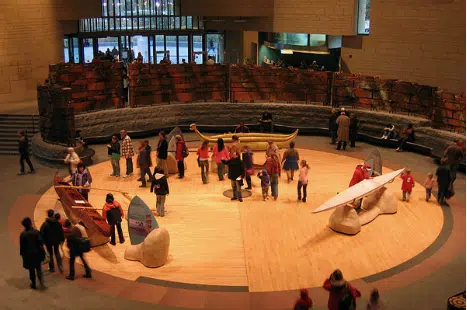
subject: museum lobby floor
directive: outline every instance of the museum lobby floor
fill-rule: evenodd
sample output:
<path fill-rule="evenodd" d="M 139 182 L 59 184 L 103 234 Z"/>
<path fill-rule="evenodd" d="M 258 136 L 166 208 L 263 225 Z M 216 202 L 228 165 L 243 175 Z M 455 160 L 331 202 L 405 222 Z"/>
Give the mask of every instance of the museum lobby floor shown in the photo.
<path fill-rule="evenodd" d="M 136 306 L 142 309 L 173 309 L 162 305 L 174 304 L 187 308 L 216 308 L 221 309 L 232 308 L 232 296 L 225 292 L 218 292 L 205 295 L 189 290 L 179 289 L 178 304 L 169 301 L 176 297 L 169 292 L 160 289 L 160 284 L 153 286 L 142 283 L 127 288 L 139 288 L 138 292 L 130 292 L 112 282 L 112 277 L 97 273 L 94 280 L 79 279 L 73 283 L 67 282 L 62 276 L 45 273 L 48 290 L 35 292 L 29 290 L 26 270 L 22 269 L 17 246 L 19 224 L 10 220 L 20 218 L 25 215 L 32 215 L 32 210 L 42 194 L 51 186 L 52 178 L 56 168 L 38 165 L 36 176 L 17 177 L 17 157 L 0 157 L 2 168 L 0 184 L 2 188 L 3 203 L 0 209 L 3 222 L 0 237 L 5 250 L 0 260 L 3 266 L 0 270 L 1 306 L 5 308 L 24 309 L 28 308 L 105 309 L 125 309 Z M 417 260 L 408 265 L 393 269 L 386 279 L 370 279 L 369 283 L 365 283 L 360 279 L 353 282 L 362 292 L 364 296 L 358 303 L 362 310 L 373 282 L 378 283 L 389 309 L 445 309 L 446 298 L 465 289 L 465 175 L 459 174 L 456 182 L 457 204 L 452 203 L 451 210 L 437 210 L 439 216 L 444 217 L 444 225 L 440 235 L 431 247 L 417 256 Z M 393 169 L 404 166 L 411 167 L 418 183 L 422 182 L 426 173 L 436 169 L 431 159 L 411 153 L 398 153 L 388 149 L 381 149 L 384 166 Z M 327 138 L 317 137 L 297 137 L 297 147 L 316 151 L 333 153 L 330 157 L 337 153 L 328 143 Z M 243 296 L 244 304 L 240 309 L 257 309 L 260 304 L 271 303 L 275 297 L 266 293 L 249 293 L 248 299 Z M 372 147 L 363 143 L 342 155 L 362 159 Z M 313 309 L 324 309 L 323 305 L 326 299 L 326 293 L 320 289 L 312 289 L 312 297 L 320 306 Z M 105 146 L 93 146 L 96 150 L 95 164 L 107 160 Z M 275 305 L 292 305 L 297 294 L 293 291 L 281 296 L 282 300 Z M 438 233 L 440 229 L 435 222 L 424 225 L 428 232 L 431 228 Z M 159 299 L 158 305 L 151 305 L 128 299 L 151 301 Z M 407 238 L 416 238 L 418 230 L 414 229 Z M 364 226 L 362 230 L 378 224 L 378 218 L 374 223 Z M 113 291 L 114 298 L 108 298 L 108 290 Z M 188 139 L 195 139 L 194 134 L 187 134 Z M 93 267 L 93 261 L 89 256 L 89 264 Z M 190 143 L 188 147 L 194 147 L 197 143 Z M 374 243 L 377 252 L 378 243 Z M 308 277 L 305 271 L 302 277 Z M 453 246 L 452 240 L 458 242 Z M 218 297 L 212 301 L 212 296 Z"/>

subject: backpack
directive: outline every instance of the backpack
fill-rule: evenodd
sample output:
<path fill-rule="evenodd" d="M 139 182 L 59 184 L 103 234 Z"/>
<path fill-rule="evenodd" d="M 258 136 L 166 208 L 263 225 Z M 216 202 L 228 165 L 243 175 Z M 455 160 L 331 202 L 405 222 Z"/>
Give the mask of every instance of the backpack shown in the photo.
<path fill-rule="evenodd" d="M 183 147 L 182 152 L 182 156 L 185 158 L 189 156 L 189 152 L 187 146 L 186 148 L 186 144 L 184 144 Z"/>
<path fill-rule="evenodd" d="M 339 301 L 339 310 L 355 310 L 356 308 L 356 304 L 355 300 L 348 287 L 347 283 L 346 282 L 344 289 L 344 293 L 342 296 Z"/>

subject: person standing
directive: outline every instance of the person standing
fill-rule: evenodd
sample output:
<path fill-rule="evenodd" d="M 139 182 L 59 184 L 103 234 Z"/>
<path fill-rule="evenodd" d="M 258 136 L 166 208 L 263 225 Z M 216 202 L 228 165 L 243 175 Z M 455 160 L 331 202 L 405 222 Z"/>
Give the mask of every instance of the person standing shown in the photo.
<path fill-rule="evenodd" d="M 175 156 L 177 163 L 177 165 L 179 176 L 177 177 L 181 179 L 185 177 L 184 176 L 185 169 L 184 158 L 188 156 L 188 150 L 186 146 L 186 144 L 182 137 L 183 136 L 177 135 L 175 136 L 176 142 L 176 147 Z"/>
<path fill-rule="evenodd" d="M 451 178 L 451 174 L 449 165 L 447 163 L 447 159 L 442 157 L 441 161 L 441 165 L 439 165 L 436 171 L 437 180 L 438 188 L 438 195 L 437 199 L 438 203 L 442 206 L 447 206 L 446 198 L 449 196 L 449 187 L 452 181 Z"/>
<path fill-rule="evenodd" d="M 293 180 L 295 171 L 299 170 L 298 162 L 299 160 L 299 155 L 298 151 L 293 147 L 295 147 L 295 143 L 290 141 L 289 148 L 284 152 L 282 162 L 283 168 L 286 172 L 287 178 L 288 183 Z"/>
<path fill-rule="evenodd" d="M 68 153 L 64 161 L 64 162 L 68 164 L 69 168 L 69 172 L 71 176 L 77 169 L 78 165 L 81 161 L 77 153 L 76 153 L 74 148 L 70 147 L 69 149 L 68 147 Z"/>
<path fill-rule="evenodd" d="M 92 177 L 89 171 L 88 171 L 83 163 L 79 163 L 78 166 L 77 170 L 73 173 L 71 180 L 72 180 L 72 185 L 78 187 L 90 187 L 90 186 L 92 182 Z M 77 190 L 88 202 L 88 197 L 90 189 L 82 188 L 78 188 Z"/>
<path fill-rule="evenodd" d="M 415 182 L 413 177 L 411 174 L 411 169 L 406 169 L 400 176 L 403 181 L 402 184 L 401 188 L 403 193 L 403 201 L 405 201 L 409 202 L 413 186 L 414 188 L 415 186 Z"/>
<path fill-rule="evenodd" d="M 247 183 L 247 190 L 251 190 L 252 188 L 251 175 L 255 174 L 254 173 L 253 162 L 253 153 L 248 146 L 249 145 L 246 145 L 242 147 L 242 160 L 244 165 L 245 175 L 245 179 Z"/>
<path fill-rule="evenodd" d="M 121 158 L 120 149 L 120 144 L 118 141 L 117 136 L 113 135 L 115 136 L 112 136 L 111 143 L 107 145 L 108 151 L 108 155 L 109 155 L 111 159 L 111 163 L 113 171 L 111 175 L 109 176 L 114 176 L 119 177 L 120 175 L 120 156 Z"/>
<path fill-rule="evenodd" d="M 152 181 L 150 192 L 154 192 L 156 195 L 156 204 L 157 214 L 163 218 L 165 214 L 165 206 L 166 196 L 169 195 L 169 188 L 167 178 L 164 173 L 164 172 L 160 167 L 156 167 L 154 171 L 154 175 Z"/>
<path fill-rule="evenodd" d="M 424 183 L 424 186 L 426 190 L 426 201 L 428 202 L 430 200 L 432 192 L 432 189 L 435 181 L 433 177 L 433 173 L 429 172 L 431 173 L 428 173 L 427 178 Z"/>
<path fill-rule="evenodd" d="M 273 117 L 271 113 L 264 111 L 261 116 L 261 119 L 259 119 L 260 127 L 260 132 L 265 133 L 263 132 L 268 132 L 272 133 L 273 131 Z"/>
<path fill-rule="evenodd" d="M 137 164 L 140 169 L 141 175 L 140 179 L 142 183 L 143 184 L 139 186 L 141 187 L 146 187 L 146 175 L 148 175 L 150 181 L 152 176 L 151 173 L 150 167 L 152 167 L 151 155 L 151 149 L 149 145 L 149 140 L 144 140 L 146 141 L 140 141 L 140 145 L 139 147 L 137 160 Z"/>
<path fill-rule="evenodd" d="M 84 253 L 80 246 L 81 238 L 87 238 L 83 234 L 80 228 L 76 225 L 73 226 L 68 219 L 65 222 L 66 232 L 65 234 L 67 242 L 68 247 L 70 252 L 69 267 L 69 276 L 66 277 L 67 280 L 74 280 L 75 276 L 75 261 L 76 257 L 80 257 L 84 267 L 85 271 L 84 278 L 92 278 L 91 269 L 84 258 Z"/>
<path fill-rule="evenodd" d="M 123 86 L 122 91 L 122 96 L 124 101 L 125 107 L 128 103 L 128 94 L 129 84 L 129 77 L 127 73 L 126 69 L 124 69 L 122 77 Z"/>
<path fill-rule="evenodd" d="M 310 297 L 309 298 L 309 293 L 307 289 L 301 289 L 300 292 L 300 297 L 296 302 L 294 308 L 294 310 L 308 310 L 312 308 L 313 307 L 313 303 Z"/>
<path fill-rule="evenodd" d="M 307 194 L 308 176 L 309 166 L 306 161 L 307 160 L 302 160 L 300 164 L 300 168 L 299 177 L 297 188 L 298 194 L 298 201 L 306 202 Z M 302 187 L 303 189 L 303 197 L 302 194 Z"/>
<path fill-rule="evenodd" d="M 263 201 L 265 201 L 267 198 L 268 200 L 268 193 L 270 185 L 270 177 L 267 172 L 267 170 L 263 169 L 262 171 L 258 173 L 257 177 L 261 180 L 261 184 Z"/>
<path fill-rule="evenodd" d="M 360 123 L 357 116 L 354 113 L 350 118 L 350 128 L 349 126 L 350 132 L 350 147 L 355 147 L 356 140 L 358 139 L 358 132 L 360 127 Z"/>
<path fill-rule="evenodd" d="M 168 179 L 169 173 L 167 164 L 168 150 L 168 144 L 165 132 L 160 130 L 159 135 L 159 140 L 157 148 L 157 166 L 161 168 L 164 172 L 164 174 Z"/>
<path fill-rule="evenodd" d="M 349 187 L 351 187 L 357 184 L 366 179 L 370 179 L 371 177 L 368 172 L 368 169 L 371 169 L 371 165 L 367 164 L 360 164 L 362 165 L 357 165 L 352 177 L 352 178 L 349 184 Z"/>
<path fill-rule="evenodd" d="M 235 153 L 240 154 L 241 152 L 241 147 L 239 138 L 237 135 L 233 135 L 232 138 L 232 142 L 230 148 L 230 157 L 233 157 L 234 152 Z"/>
<path fill-rule="evenodd" d="M 219 181 L 223 181 L 224 180 L 224 176 L 225 166 L 222 160 L 228 160 L 230 159 L 230 155 L 229 150 L 225 147 L 223 138 L 218 138 L 217 143 L 214 147 L 213 150 L 213 158 L 217 165 L 217 170 Z"/>
<path fill-rule="evenodd" d="M 323 285 L 324 289 L 329 292 L 328 305 L 328 310 L 352 309 L 356 309 L 356 298 L 360 298 L 361 293 L 349 283 L 345 280 L 341 271 L 337 268 L 331 275 L 328 279 L 326 279 Z"/>
<path fill-rule="evenodd" d="M 117 228 L 119 239 L 119 241 L 122 245 L 125 241 L 123 236 L 123 232 L 121 226 L 122 219 L 124 218 L 124 213 L 122 208 L 120 204 L 116 201 L 111 193 L 108 193 L 106 197 L 106 202 L 103 208 L 102 216 L 104 220 L 106 220 L 110 226 L 111 239 L 110 244 L 116 246 L 115 233 L 115 228 Z"/>
<path fill-rule="evenodd" d="M 270 151 L 270 152 L 266 161 L 266 169 L 269 176 L 270 176 L 271 194 L 274 198 L 274 200 L 277 200 L 278 196 L 278 186 L 280 175 L 281 170 L 280 167 L 280 162 L 278 157 L 274 151 Z"/>
<path fill-rule="evenodd" d="M 28 269 L 29 271 L 29 277 L 31 282 L 30 286 L 32 289 L 36 289 L 36 273 L 40 283 L 42 287 L 46 287 L 44 285 L 43 276 L 41 268 L 41 264 L 45 257 L 45 251 L 43 247 L 43 241 L 40 232 L 33 228 L 31 219 L 27 217 L 22 220 L 21 224 L 24 227 L 24 231 L 20 234 L 20 254 L 23 260 L 23 268 Z"/>
<path fill-rule="evenodd" d="M 462 149 L 463 144 L 461 140 L 455 140 L 453 144 L 451 145 L 445 150 L 444 155 L 447 159 L 447 163 L 449 166 L 451 175 L 451 179 L 450 177 L 452 184 L 456 179 L 457 175 L 457 171 L 461 162 L 464 157 L 464 153 Z"/>
<path fill-rule="evenodd" d="M 381 301 L 380 296 L 378 289 L 374 288 L 371 292 L 370 297 L 367 304 L 366 310 L 381 310 L 385 309 L 385 306 L 383 302 Z"/>
<path fill-rule="evenodd" d="M 277 157 L 278 158 L 280 158 L 280 151 L 276 144 L 275 144 L 273 140 L 269 140 L 268 142 L 268 146 L 266 152 L 266 156 L 267 158 L 272 151 Z"/>
<path fill-rule="evenodd" d="M 337 150 L 340 150 L 342 145 L 344 152 L 346 149 L 346 147 L 349 140 L 349 135 L 350 119 L 346 114 L 344 109 L 342 107 L 341 111 L 341 115 L 337 118 L 336 123 L 338 125 L 337 136 L 338 143 L 337 146 Z"/>
<path fill-rule="evenodd" d="M 337 133 L 338 127 L 336 121 L 338 117 L 338 113 L 337 113 L 336 109 L 332 108 L 331 111 L 331 115 L 329 118 L 329 130 L 331 138 L 331 140 L 330 144 L 334 145 L 335 143 L 336 145 Z"/>
<path fill-rule="evenodd" d="M 233 201 L 238 199 L 241 202 L 243 202 L 242 195 L 241 191 L 242 179 L 245 173 L 243 163 L 240 158 L 240 153 L 233 153 L 230 160 L 223 160 L 224 164 L 228 165 L 228 177 L 231 181 L 231 184 L 233 195 L 231 199 Z"/>
<path fill-rule="evenodd" d="M 18 147 L 18 151 L 20 155 L 20 171 L 17 175 L 25 175 L 24 162 L 25 160 L 29 167 L 29 173 L 35 173 L 35 170 L 31 162 L 29 155 L 29 146 L 28 139 L 23 130 L 19 130 L 21 131 L 18 131 L 19 138 Z"/>
<path fill-rule="evenodd" d="M 132 157 L 134 156 L 134 152 L 131 139 L 127 134 L 126 130 L 122 130 L 121 129 L 120 134 L 122 141 L 122 148 L 121 155 L 124 159 L 125 157 L 126 165 L 126 173 L 124 177 L 125 178 L 133 174 L 133 164 Z"/>
<path fill-rule="evenodd" d="M 61 274 L 63 272 L 62 263 L 62 259 L 60 253 L 60 245 L 64 240 L 64 233 L 61 225 L 54 216 L 54 210 L 47 210 L 47 217 L 45 221 L 42 225 L 40 229 L 41 234 L 48 253 L 50 257 L 49 264 L 49 272 L 55 272 L 54 265 L 54 253 L 57 262 L 58 268 Z"/>
<path fill-rule="evenodd" d="M 201 170 L 201 175 L 203 184 L 207 184 L 209 180 L 209 152 L 208 141 L 204 141 L 197 151 L 198 159 L 199 166 Z"/>

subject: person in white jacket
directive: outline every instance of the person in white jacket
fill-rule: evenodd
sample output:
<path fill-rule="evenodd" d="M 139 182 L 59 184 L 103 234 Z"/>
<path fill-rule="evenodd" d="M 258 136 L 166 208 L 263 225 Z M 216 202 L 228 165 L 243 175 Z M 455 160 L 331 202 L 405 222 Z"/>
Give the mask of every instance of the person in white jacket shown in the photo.
<path fill-rule="evenodd" d="M 78 155 L 72 147 L 68 148 L 68 153 L 64 161 L 66 163 L 69 165 L 69 172 L 71 176 L 77 169 L 77 167 L 81 160 L 80 159 Z"/>

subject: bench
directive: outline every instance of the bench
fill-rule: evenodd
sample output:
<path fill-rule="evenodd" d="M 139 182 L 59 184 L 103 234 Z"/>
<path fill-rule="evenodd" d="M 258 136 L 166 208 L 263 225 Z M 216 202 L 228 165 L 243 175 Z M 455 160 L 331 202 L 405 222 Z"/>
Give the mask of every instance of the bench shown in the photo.
<path fill-rule="evenodd" d="M 379 137 L 371 136 L 366 134 L 358 133 L 358 140 L 371 144 L 390 148 L 394 148 L 394 149 L 398 147 L 398 140 L 394 139 L 382 139 Z M 412 151 L 412 152 L 427 156 L 432 156 L 432 148 L 419 144 L 410 142 L 406 142 L 404 149 L 408 151 Z"/>

